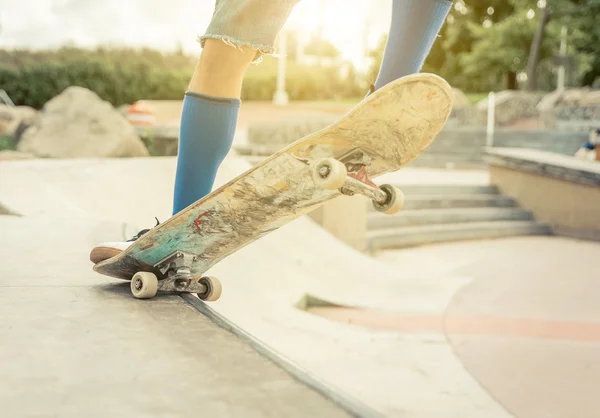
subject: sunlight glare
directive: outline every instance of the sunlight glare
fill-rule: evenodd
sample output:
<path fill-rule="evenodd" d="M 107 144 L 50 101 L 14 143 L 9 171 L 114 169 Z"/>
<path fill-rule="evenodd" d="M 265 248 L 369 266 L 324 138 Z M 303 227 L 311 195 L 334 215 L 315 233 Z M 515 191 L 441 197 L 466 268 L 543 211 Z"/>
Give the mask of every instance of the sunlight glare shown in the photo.
<path fill-rule="evenodd" d="M 351 61 L 359 70 L 364 69 L 366 63 L 365 56 L 367 51 L 376 47 L 381 37 L 389 28 L 391 17 L 391 2 L 383 0 L 354 0 L 351 5 L 345 0 L 303 0 L 296 5 L 290 16 L 285 28 L 297 32 L 301 43 L 308 42 L 312 36 L 317 35 L 322 29 L 322 36 L 331 43 L 339 50 L 342 59 Z"/>

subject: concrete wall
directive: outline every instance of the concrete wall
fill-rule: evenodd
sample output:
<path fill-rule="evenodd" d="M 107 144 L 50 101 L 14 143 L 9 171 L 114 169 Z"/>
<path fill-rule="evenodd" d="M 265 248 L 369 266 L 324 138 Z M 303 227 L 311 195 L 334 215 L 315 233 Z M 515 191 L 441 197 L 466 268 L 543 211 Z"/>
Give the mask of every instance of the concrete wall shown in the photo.
<path fill-rule="evenodd" d="M 572 155 L 584 144 L 588 137 L 588 132 L 562 132 L 539 130 L 527 130 L 507 128 L 495 130 L 493 147 L 513 147 L 543 150 L 568 155 Z M 454 149 L 480 148 L 485 146 L 487 133 L 485 128 L 473 127 L 449 127 L 442 130 L 427 152 L 442 152 Z"/>
<path fill-rule="evenodd" d="M 367 246 L 366 236 L 367 230 L 367 206 L 365 197 L 360 195 L 348 196 L 343 195 L 330 201 L 324 205 L 309 213 L 310 217 L 330 233 L 337 238 L 346 244 L 360 251 L 364 251 Z"/>
<path fill-rule="evenodd" d="M 538 221 L 550 224 L 554 234 L 600 241 L 600 187 L 596 185 L 589 185 L 557 178 L 542 174 L 520 170 L 514 167 L 507 167 L 490 164 L 490 181 L 499 188 L 502 193 L 513 198 L 525 209 L 530 210 Z"/>

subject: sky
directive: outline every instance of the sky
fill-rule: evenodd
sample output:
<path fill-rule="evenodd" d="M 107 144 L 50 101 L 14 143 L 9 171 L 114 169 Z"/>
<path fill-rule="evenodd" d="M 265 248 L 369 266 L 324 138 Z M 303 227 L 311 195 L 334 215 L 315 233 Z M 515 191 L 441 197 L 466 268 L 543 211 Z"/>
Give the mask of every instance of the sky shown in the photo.
<path fill-rule="evenodd" d="M 68 43 L 79 47 L 93 47 L 99 45 L 124 45 L 137 47 L 146 46 L 164 50 L 174 50 L 179 43 L 187 53 L 200 53 L 200 47 L 196 41 L 197 36 L 203 33 L 209 22 L 214 8 L 214 0 L 0 0 L 0 48 L 11 48 L 22 47 L 35 49 L 58 47 Z M 317 30 L 323 9 L 324 37 L 331 41 L 342 52 L 342 56 L 355 62 L 361 59 L 365 47 L 372 48 L 389 27 L 392 0 L 300 0 L 283 29 L 298 30 L 306 36 Z"/>

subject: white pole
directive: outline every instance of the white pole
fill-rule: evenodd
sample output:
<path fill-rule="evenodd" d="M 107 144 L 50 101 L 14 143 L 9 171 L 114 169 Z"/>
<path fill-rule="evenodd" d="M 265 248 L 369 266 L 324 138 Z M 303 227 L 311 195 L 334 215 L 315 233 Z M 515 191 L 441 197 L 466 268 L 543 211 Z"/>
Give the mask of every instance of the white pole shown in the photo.
<path fill-rule="evenodd" d="M 285 30 L 281 30 L 279 36 L 279 50 L 278 65 L 277 86 L 275 94 L 274 93 L 273 103 L 278 106 L 284 106 L 288 104 L 289 100 L 288 95 L 286 91 L 285 81 L 286 75 L 286 65 L 287 43 Z"/>
<path fill-rule="evenodd" d="M 557 86 L 557 90 L 564 90 L 565 86 L 565 81 L 566 69 L 563 61 L 558 69 Z M 566 57 L 567 47 L 567 29 L 564 25 L 561 30 L 561 38 L 560 53 L 560 57 L 564 59 Z"/>
<path fill-rule="evenodd" d="M 490 91 L 488 101 L 488 111 L 487 130 L 486 147 L 493 147 L 493 140 L 495 128 L 495 93 Z"/>

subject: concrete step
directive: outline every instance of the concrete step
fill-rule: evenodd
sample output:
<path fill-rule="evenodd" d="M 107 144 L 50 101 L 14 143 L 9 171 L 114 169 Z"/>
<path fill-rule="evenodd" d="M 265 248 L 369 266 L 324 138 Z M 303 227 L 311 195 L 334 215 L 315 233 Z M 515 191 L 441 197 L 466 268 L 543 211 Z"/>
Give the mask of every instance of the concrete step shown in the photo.
<path fill-rule="evenodd" d="M 459 153 L 435 152 L 434 150 L 427 150 L 423 152 L 423 153 L 416 157 L 414 161 L 443 161 L 464 162 L 481 161 L 481 155 L 479 154 L 476 155 Z"/>
<path fill-rule="evenodd" d="M 438 143 L 434 142 L 423 152 L 430 154 L 440 154 L 463 155 L 480 155 L 484 152 L 485 144 L 464 144 Z"/>
<path fill-rule="evenodd" d="M 406 196 L 404 210 L 433 209 L 438 209 L 471 208 L 494 207 L 516 207 L 517 205 L 513 199 L 499 195 L 473 194 L 451 194 L 445 195 L 433 194 L 431 195 L 418 195 Z M 369 203 L 369 211 L 376 212 L 371 203 Z"/>
<path fill-rule="evenodd" d="M 421 226 L 405 227 L 371 231 L 367 233 L 368 246 L 370 250 L 374 250 L 409 247 L 427 244 L 465 240 L 490 239 L 512 236 L 537 235 L 550 235 L 551 231 L 548 225 L 543 224 L 532 221 L 500 221 L 496 222 L 474 222 Z"/>
<path fill-rule="evenodd" d="M 393 185 L 401 189 L 406 196 L 419 195 L 450 195 L 454 194 L 465 195 L 477 194 L 494 195 L 500 194 L 497 186 L 491 185 L 454 185 L 450 184 L 446 185 L 442 184 L 404 184 L 394 183 Z"/>
<path fill-rule="evenodd" d="M 484 208 L 437 209 L 417 210 L 410 210 L 404 211 L 392 216 L 379 213 L 369 213 L 367 226 L 368 230 L 375 230 L 391 228 L 434 225 L 441 224 L 451 224 L 471 222 L 521 221 L 526 221 L 533 220 L 533 216 L 530 212 L 517 208 Z"/>
<path fill-rule="evenodd" d="M 486 164 L 482 158 L 464 158 L 461 156 L 452 157 L 446 154 L 426 154 L 424 153 L 406 165 L 409 167 L 435 168 L 456 169 L 480 169 L 486 167 Z"/>

